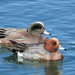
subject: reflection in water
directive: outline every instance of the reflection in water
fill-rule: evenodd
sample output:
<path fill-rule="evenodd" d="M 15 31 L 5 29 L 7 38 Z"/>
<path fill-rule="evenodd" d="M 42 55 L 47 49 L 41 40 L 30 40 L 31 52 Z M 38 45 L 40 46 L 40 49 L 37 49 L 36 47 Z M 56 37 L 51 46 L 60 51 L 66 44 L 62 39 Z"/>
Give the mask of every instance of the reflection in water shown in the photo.
<path fill-rule="evenodd" d="M 17 56 L 14 54 L 12 54 L 12 55 L 8 57 L 4 57 L 5 60 L 9 62 L 17 62 Z"/>
<path fill-rule="evenodd" d="M 60 62 L 56 61 L 52 62 L 50 62 L 50 66 L 45 66 L 45 69 L 46 75 L 62 75 L 60 73 L 60 69 L 59 71 L 58 67 L 60 64 Z M 62 70 L 62 69 L 61 68 L 61 70 Z"/>
<path fill-rule="evenodd" d="M 23 67 L 25 66 L 23 65 L 29 65 L 25 67 L 29 68 L 28 67 L 32 69 L 33 67 L 34 70 L 38 68 L 44 67 L 44 73 L 46 73 L 46 75 L 61 75 L 60 72 L 62 69 L 57 68 L 61 65 L 60 62 L 62 61 L 50 61 L 52 62 L 48 61 L 34 61 L 36 60 L 32 61 L 34 60 L 29 60 L 17 57 L 17 56 L 13 54 L 14 55 L 12 55 L 8 57 L 3 58 L 6 59 L 4 60 L 12 63 L 21 64 L 23 64 L 22 68 Z"/>

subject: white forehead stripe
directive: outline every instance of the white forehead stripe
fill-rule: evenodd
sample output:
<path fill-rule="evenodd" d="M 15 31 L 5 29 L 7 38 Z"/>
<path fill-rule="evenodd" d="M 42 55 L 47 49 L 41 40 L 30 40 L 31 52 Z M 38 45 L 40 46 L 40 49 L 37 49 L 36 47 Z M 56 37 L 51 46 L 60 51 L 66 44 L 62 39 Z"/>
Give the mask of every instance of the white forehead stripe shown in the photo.
<path fill-rule="evenodd" d="M 36 22 L 33 23 L 39 23 L 43 25 L 43 26 L 45 25 L 41 22 L 40 21 Z"/>

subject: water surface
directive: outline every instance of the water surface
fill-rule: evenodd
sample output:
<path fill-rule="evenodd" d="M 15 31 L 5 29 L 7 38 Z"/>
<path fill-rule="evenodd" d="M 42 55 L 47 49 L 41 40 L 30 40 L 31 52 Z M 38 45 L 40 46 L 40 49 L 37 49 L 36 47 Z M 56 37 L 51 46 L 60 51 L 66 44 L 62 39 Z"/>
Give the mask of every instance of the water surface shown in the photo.
<path fill-rule="evenodd" d="M 62 51 L 58 50 L 63 54 L 64 57 L 62 61 L 47 62 L 45 61 L 37 61 L 25 60 L 22 62 L 18 62 L 18 59 L 16 55 L 12 55 L 11 52 L 1 47 L 0 50 L 0 73 L 3 75 L 14 75 L 12 74 L 19 75 L 24 75 L 22 74 L 29 75 L 72 75 L 70 74 L 75 75 L 75 65 L 74 67 L 75 59 L 75 1 L 73 0 L 51 0 L 32 0 L 1 0 L 0 3 L 0 28 L 28 28 L 30 24 L 34 23 L 32 22 L 40 21 L 44 23 L 45 27 L 45 29 L 51 33 L 52 34 L 51 36 L 47 35 L 44 35 L 48 38 L 47 39 L 54 37 L 59 39 L 61 45 L 67 49 L 67 51 Z"/>

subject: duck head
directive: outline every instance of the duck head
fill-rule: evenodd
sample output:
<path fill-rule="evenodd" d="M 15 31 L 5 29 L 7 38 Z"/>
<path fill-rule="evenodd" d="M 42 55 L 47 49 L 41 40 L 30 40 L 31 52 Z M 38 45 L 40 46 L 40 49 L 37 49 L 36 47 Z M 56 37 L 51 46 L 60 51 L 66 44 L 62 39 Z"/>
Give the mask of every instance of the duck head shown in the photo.
<path fill-rule="evenodd" d="M 44 33 L 45 34 L 52 35 L 46 31 L 44 27 L 44 24 L 41 22 L 35 22 L 29 26 L 27 30 L 27 32 L 34 36 L 36 36 L 40 35 Z"/>
<path fill-rule="evenodd" d="M 56 49 L 67 50 L 61 46 L 58 40 L 59 39 L 53 38 L 50 39 L 45 42 L 44 48 L 50 52 L 54 52 L 58 50 Z"/>

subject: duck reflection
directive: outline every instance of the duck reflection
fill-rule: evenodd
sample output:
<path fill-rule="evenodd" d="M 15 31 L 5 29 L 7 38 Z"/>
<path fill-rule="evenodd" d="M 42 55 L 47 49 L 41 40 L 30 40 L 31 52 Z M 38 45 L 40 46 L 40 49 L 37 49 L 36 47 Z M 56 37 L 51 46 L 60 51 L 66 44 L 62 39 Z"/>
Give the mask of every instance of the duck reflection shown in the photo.
<path fill-rule="evenodd" d="M 50 61 L 49 66 L 45 66 L 45 71 L 46 75 L 61 75 L 61 73 L 59 73 L 63 70 L 58 68 L 60 65 L 60 61 L 54 61 L 56 62 L 51 62 Z"/>
<path fill-rule="evenodd" d="M 63 70 L 59 68 L 57 68 L 61 66 L 61 61 L 63 60 L 57 61 L 40 61 L 32 60 L 24 59 L 20 57 L 15 56 L 17 55 L 12 54 L 11 56 L 3 58 L 6 60 L 4 61 L 12 62 L 13 64 L 13 62 L 17 64 L 20 64 L 29 65 L 29 67 L 34 68 L 39 68 L 43 67 L 44 69 L 44 73 L 47 75 L 61 75 L 61 73 L 59 73 Z"/>

